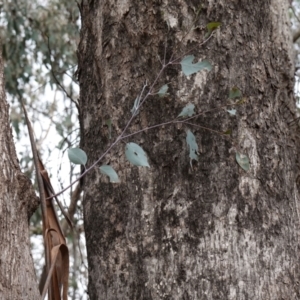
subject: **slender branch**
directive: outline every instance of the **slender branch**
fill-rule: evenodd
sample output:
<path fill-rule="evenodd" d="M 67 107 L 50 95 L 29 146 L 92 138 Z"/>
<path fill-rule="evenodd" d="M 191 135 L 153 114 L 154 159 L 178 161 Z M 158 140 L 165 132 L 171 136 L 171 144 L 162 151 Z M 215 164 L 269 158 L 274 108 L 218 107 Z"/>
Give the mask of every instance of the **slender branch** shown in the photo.
<path fill-rule="evenodd" d="M 300 37 L 300 30 L 296 31 L 293 35 L 293 43 L 295 43 Z"/>
<path fill-rule="evenodd" d="M 188 122 L 182 121 L 182 123 L 196 127 L 198 127 L 198 128 L 213 132 L 225 137 L 231 139 L 233 142 L 233 139 L 227 134 L 226 134 L 223 132 L 218 131 L 207 127 L 192 123 Z"/>
<path fill-rule="evenodd" d="M 85 168 L 84 172 L 81 175 L 65 188 L 56 194 L 46 199 L 51 199 L 63 193 L 71 187 L 82 178 L 100 162 L 106 155 L 118 142 L 122 140 L 126 137 L 136 134 L 143 131 L 174 123 L 181 123 L 184 121 L 175 120 L 177 119 L 171 121 L 151 126 L 136 132 L 136 133 L 123 136 L 129 127 L 136 115 L 137 114 L 133 112 L 133 113 L 126 125 L 119 136 L 116 139 L 105 151 L 89 168 Z M 165 69 L 170 65 L 174 64 L 185 55 L 195 49 L 198 48 L 208 42 L 213 35 L 213 31 L 208 38 L 204 40 L 201 44 L 199 44 L 188 51 L 176 59 L 172 60 L 173 54 L 168 63 L 165 63 L 165 56 L 164 59 L 164 63 L 158 74 L 149 89 L 147 93 L 144 97 L 139 103 L 136 109 L 137 112 L 148 98 L 148 97 L 152 95 L 152 92 L 155 86 Z M 147 85 L 145 84 L 140 95 L 142 95 Z M 186 121 L 192 118 L 190 118 L 185 120 Z"/>
<path fill-rule="evenodd" d="M 300 20 L 296 12 L 294 7 L 292 6 L 294 5 L 290 5 L 290 9 L 291 9 L 295 17 L 300 24 Z"/>
<path fill-rule="evenodd" d="M 77 184 L 77 185 L 72 194 L 71 195 L 71 199 L 70 204 L 68 208 L 68 214 L 70 219 L 73 224 L 74 222 L 74 217 L 76 210 L 77 204 L 80 198 L 80 193 L 81 195 L 82 188 L 80 184 Z M 63 232 L 66 232 L 68 224 L 66 219 L 62 225 Z"/>
<path fill-rule="evenodd" d="M 53 77 L 58 86 L 59 86 L 66 95 L 76 106 L 78 109 L 78 102 L 72 98 L 72 96 L 68 93 L 64 87 L 59 81 L 55 74 L 51 59 L 52 53 L 51 55 L 50 41 L 48 35 L 47 37 L 47 42 L 48 50 L 50 58 L 49 60 L 50 62 L 51 70 L 50 70 Z"/>
<path fill-rule="evenodd" d="M 300 37 L 300 30 L 297 30 L 297 31 L 293 33 L 293 43 L 295 43 Z M 300 20 L 295 10 L 295 9 L 291 3 L 290 8 L 292 11 L 296 20 L 298 21 L 299 24 L 300 22 Z"/>
<path fill-rule="evenodd" d="M 126 135 L 121 138 L 122 140 L 131 136 L 133 136 L 139 133 L 149 130 L 153 129 L 167 125 L 169 125 L 179 123 L 183 123 L 183 120 L 174 119 L 172 120 L 167 122 L 161 123 L 151 126 L 147 127 L 132 133 Z"/>
<path fill-rule="evenodd" d="M 163 65 L 157 76 L 152 84 L 149 89 L 149 90 L 143 99 L 139 104 L 137 108 L 137 110 L 139 110 L 148 97 L 152 95 L 152 90 L 153 90 L 155 85 L 165 69 L 166 69 L 170 62 L 167 62 L 169 63 Z M 130 125 L 132 121 L 136 115 L 134 112 L 131 117 L 127 123 L 125 127 L 121 133 L 117 138 L 116 141 L 110 146 L 114 146 L 118 141 L 122 139 L 122 137 Z M 96 161 L 98 162 L 101 160 L 99 159 Z M 145 88 L 145 85 L 144 86 Z"/>
<path fill-rule="evenodd" d="M 187 121 L 198 117 L 211 112 L 218 111 L 219 111 L 230 106 L 235 106 L 243 104 L 239 100 L 238 102 L 231 104 L 226 104 L 220 107 L 218 107 L 204 111 L 195 115 L 184 120 L 185 121 Z"/>

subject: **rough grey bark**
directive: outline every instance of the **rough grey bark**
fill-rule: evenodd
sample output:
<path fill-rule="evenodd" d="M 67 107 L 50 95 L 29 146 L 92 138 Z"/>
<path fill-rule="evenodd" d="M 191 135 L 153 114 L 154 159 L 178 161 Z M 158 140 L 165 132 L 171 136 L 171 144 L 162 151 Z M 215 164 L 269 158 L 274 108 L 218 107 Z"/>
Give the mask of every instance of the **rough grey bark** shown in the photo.
<path fill-rule="evenodd" d="M 242 91 L 245 103 L 237 108 L 237 116 L 231 116 L 223 109 L 202 115 L 195 120 L 195 124 L 219 131 L 232 130 L 231 138 L 222 137 L 216 133 L 193 126 L 170 126 L 144 132 L 125 141 L 139 143 L 148 154 L 151 169 L 130 166 L 124 156 L 124 144 L 119 143 L 102 162 L 109 163 L 116 169 L 122 182 L 118 184 L 110 184 L 97 168 L 84 178 L 84 214 L 89 266 L 89 296 L 94 299 L 299 299 L 300 268 L 299 263 L 299 198 L 296 180 L 298 173 L 297 146 L 288 124 L 294 116 L 292 47 L 287 10 L 288 2 L 283 0 L 261 1 L 253 0 L 233 1 L 217 0 L 201 1 L 183 0 L 142 1 L 138 0 L 90 1 L 83 0 L 81 5 L 82 23 L 81 39 L 78 51 L 80 90 L 80 117 L 83 149 L 87 152 L 90 166 L 110 143 L 106 122 L 110 117 L 113 123 L 112 140 L 121 132 L 131 115 L 130 111 L 145 82 L 153 82 L 161 67 L 159 59 L 163 59 L 165 46 L 167 59 L 179 56 L 190 49 L 197 59 L 207 58 L 214 65 L 211 72 L 200 72 L 187 78 L 181 72 L 179 66 L 173 66 L 164 73 L 155 88 L 169 82 L 170 95 L 166 98 L 151 96 L 127 132 L 132 132 L 176 117 L 187 103 L 195 103 L 197 113 L 229 104 L 228 95 L 231 87 L 237 87 Z M 200 148 L 199 162 L 190 166 L 185 138 L 187 128 L 194 132 Z M 200 46 L 206 31 L 206 24 L 213 21 L 222 22 L 222 26 L 205 46 Z M 251 168 L 247 173 L 236 164 L 235 155 L 237 150 L 249 156 Z"/>
<path fill-rule="evenodd" d="M 0 252 L 0 299 L 7 300 L 13 300 L 26 299 L 31 300 L 40 298 L 32 258 L 30 252 L 29 229 L 29 218 L 38 205 L 38 200 L 32 188 L 31 182 L 26 176 L 21 173 L 16 154 L 13 142 L 13 138 L 9 122 L 8 105 L 6 101 L 3 73 L 3 62 L 0 54 Z"/>

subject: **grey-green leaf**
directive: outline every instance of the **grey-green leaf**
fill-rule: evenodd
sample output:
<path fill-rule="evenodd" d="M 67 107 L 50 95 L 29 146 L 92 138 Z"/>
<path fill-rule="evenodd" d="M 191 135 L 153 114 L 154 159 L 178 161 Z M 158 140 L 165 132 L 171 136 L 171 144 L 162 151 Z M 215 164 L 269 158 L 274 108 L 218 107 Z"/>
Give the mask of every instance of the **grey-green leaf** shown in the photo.
<path fill-rule="evenodd" d="M 236 159 L 237 163 L 241 166 L 240 167 L 246 171 L 248 171 L 250 168 L 249 159 L 247 155 L 242 154 L 238 152 L 236 154 Z"/>
<path fill-rule="evenodd" d="M 142 148 L 138 145 L 135 143 L 131 142 L 126 144 L 125 151 L 126 158 L 134 165 L 139 166 L 143 166 L 150 167 L 148 162 L 146 154 Z"/>
<path fill-rule="evenodd" d="M 191 160 L 195 160 L 198 161 L 198 145 L 197 145 L 195 137 L 193 133 L 189 130 L 187 132 L 186 141 L 189 147 L 189 156 Z"/>
<path fill-rule="evenodd" d="M 166 94 L 168 90 L 168 85 L 166 84 L 162 86 L 158 92 L 159 97 L 164 97 Z"/>
<path fill-rule="evenodd" d="M 227 110 L 227 112 L 231 115 L 236 115 L 236 109 L 231 109 L 233 110 Z"/>
<path fill-rule="evenodd" d="M 140 101 L 140 97 L 138 95 L 136 99 L 135 98 L 133 109 L 132 107 L 131 112 L 133 115 L 137 115 L 138 113 Z"/>
<path fill-rule="evenodd" d="M 111 166 L 107 165 L 102 165 L 100 168 L 100 172 L 105 175 L 109 176 L 110 180 L 110 182 L 115 183 L 120 182 L 119 178 L 117 174 L 113 168 Z"/>
<path fill-rule="evenodd" d="M 194 74 L 203 69 L 207 69 L 209 72 L 212 68 L 212 66 L 208 60 L 204 60 L 200 62 L 194 63 L 193 64 L 194 56 L 192 55 L 187 55 L 189 56 L 185 56 L 180 63 L 181 64 L 183 73 L 187 76 Z"/>
<path fill-rule="evenodd" d="M 71 148 L 69 149 L 68 150 L 68 156 L 70 161 L 75 164 L 85 165 L 87 161 L 87 156 L 86 154 L 82 149 L 78 148 Z"/>
<path fill-rule="evenodd" d="M 190 117 L 196 113 L 194 111 L 195 105 L 190 103 L 188 104 L 183 108 L 181 112 L 178 116 L 179 117 L 186 117 L 186 116 Z"/>

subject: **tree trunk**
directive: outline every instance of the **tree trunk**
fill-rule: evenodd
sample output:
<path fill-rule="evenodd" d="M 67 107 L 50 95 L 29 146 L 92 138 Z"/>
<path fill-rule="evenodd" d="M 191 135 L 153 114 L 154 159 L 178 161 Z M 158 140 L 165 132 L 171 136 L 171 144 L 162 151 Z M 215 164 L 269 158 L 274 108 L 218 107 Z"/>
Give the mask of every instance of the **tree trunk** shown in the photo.
<path fill-rule="evenodd" d="M 121 132 L 131 117 L 131 110 L 145 83 L 152 85 L 159 71 L 166 52 L 166 61 L 182 56 L 190 49 L 196 60 L 207 59 L 213 64 L 211 72 L 203 71 L 188 77 L 184 76 L 179 65 L 171 65 L 158 80 L 155 91 L 168 82 L 169 89 L 167 97 L 150 96 L 126 133 L 130 133 L 175 118 L 188 103 L 193 103 L 197 113 L 212 110 L 190 121 L 197 125 L 169 125 L 146 131 L 130 137 L 125 142 L 134 142 L 142 146 L 149 158 L 150 169 L 129 165 L 124 154 L 125 143 L 119 142 L 101 162 L 112 165 L 118 173 L 122 183 L 112 185 L 97 167 L 84 178 L 84 215 L 89 267 L 89 296 L 93 299 L 299 299 L 300 264 L 299 255 L 299 198 L 296 180 L 299 172 L 296 143 L 289 125 L 294 116 L 292 44 L 289 30 L 288 1 L 281 0 L 263 1 L 206 1 L 180 0 L 159 1 L 83 0 L 81 7 L 82 21 L 81 41 L 79 47 L 80 114 L 82 147 L 88 154 L 88 165 L 92 164 Z M 199 161 L 191 165 L 186 140 L 186 132 L 189 128 L 194 134 L 199 147 Z M 243 104 L 217 110 L 234 101 L 229 99 L 229 91 L 236 87 L 243 93 Z M 207 43 L 202 46 L 208 22 L 222 22 L 221 26 Z M 246 172 L 236 162 L 236 152 L 248 155 L 251 168 Z M 112 138 L 110 141 L 107 122 L 112 119 Z M 229 138 L 211 130 L 221 132 L 232 131 Z M 230 115 L 226 109 L 237 109 L 236 115 Z"/>
<path fill-rule="evenodd" d="M 38 199 L 33 191 L 31 183 L 27 177 L 21 173 L 14 146 L 12 134 L 9 122 L 8 105 L 6 101 L 3 74 L 3 62 L 0 54 L 0 154 L 0 252 L 0 299 L 7 300 L 13 300 L 26 299 L 31 300 L 40 298 L 37 282 L 32 259 L 30 252 L 29 229 L 29 218 L 37 207 L 38 203 Z"/>

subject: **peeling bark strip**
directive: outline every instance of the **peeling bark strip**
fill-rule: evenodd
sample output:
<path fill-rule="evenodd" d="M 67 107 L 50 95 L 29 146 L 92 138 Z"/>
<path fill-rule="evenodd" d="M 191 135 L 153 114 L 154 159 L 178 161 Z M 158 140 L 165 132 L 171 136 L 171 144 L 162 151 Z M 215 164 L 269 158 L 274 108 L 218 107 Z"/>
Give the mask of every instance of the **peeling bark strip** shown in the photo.
<path fill-rule="evenodd" d="M 125 161 L 123 144 L 119 144 L 106 158 L 118 173 L 122 183 L 113 186 L 96 170 L 84 177 L 84 213 L 89 265 L 89 296 L 94 299 L 299 299 L 300 262 L 299 257 L 299 196 L 295 181 L 299 170 L 296 146 L 288 125 L 294 112 L 292 48 L 287 11 L 287 1 L 280 0 L 264 1 L 200 1 L 186 0 L 138 1 L 130 0 L 82 1 L 82 30 L 79 48 L 80 112 L 82 147 L 88 155 L 90 164 L 97 159 L 109 143 L 106 120 L 112 119 L 112 139 L 116 137 L 125 126 L 135 99 L 146 81 L 152 83 L 161 67 L 159 60 L 165 57 L 178 56 L 201 43 L 206 32 L 206 23 L 217 21 L 223 24 L 205 47 L 196 47 L 192 54 L 198 59 L 208 59 L 213 65 L 212 71 L 199 73 L 186 78 L 176 66 L 167 70 L 158 83 L 157 89 L 169 82 L 168 98 L 152 97 L 141 110 L 129 133 L 176 117 L 185 105 L 193 103 L 197 112 L 208 110 L 228 103 L 229 91 L 236 86 L 242 93 L 246 103 L 238 107 L 236 117 L 223 110 L 202 116 L 197 119 L 197 124 L 222 132 L 231 129 L 233 141 L 250 159 L 250 171 L 244 172 L 235 161 L 235 151 L 230 140 L 198 128 L 165 127 L 139 134 L 127 141 L 142 145 L 148 156 L 151 169 L 132 167 Z M 199 162 L 190 167 L 185 136 L 186 129 L 192 129 L 199 146 Z"/>
<path fill-rule="evenodd" d="M 34 165 L 36 170 L 36 174 L 39 190 L 42 214 L 43 232 L 45 251 L 45 264 L 46 276 L 41 278 L 40 287 L 41 299 L 43 300 L 47 293 L 48 299 L 55 300 L 67 300 L 68 294 L 69 262 L 69 254 L 64 235 L 59 222 L 53 202 L 53 198 L 55 198 L 63 214 L 71 226 L 71 223 L 68 217 L 64 211 L 58 199 L 54 197 L 55 193 L 52 186 L 47 172 L 39 156 L 35 143 L 33 129 L 29 120 L 25 106 L 22 101 L 22 106 L 24 113 L 26 122 L 28 129 L 33 156 Z"/>

